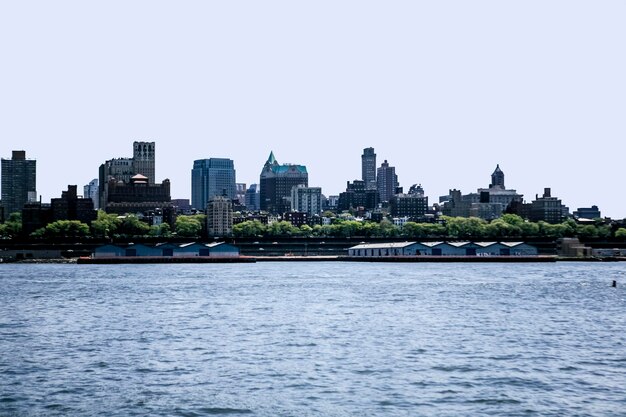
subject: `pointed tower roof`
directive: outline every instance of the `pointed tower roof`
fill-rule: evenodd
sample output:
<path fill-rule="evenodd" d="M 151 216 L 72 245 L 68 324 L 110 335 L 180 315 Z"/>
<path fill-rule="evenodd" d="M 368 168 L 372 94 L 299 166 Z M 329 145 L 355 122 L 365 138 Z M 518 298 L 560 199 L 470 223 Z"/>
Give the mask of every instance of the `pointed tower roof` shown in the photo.
<path fill-rule="evenodd" d="M 267 161 L 266 164 L 275 165 L 279 164 L 278 163 L 274 156 L 273 151 L 271 151 Z"/>
<path fill-rule="evenodd" d="M 494 174 L 499 173 L 503 172 L 502 171 L 499 166 L 499 165 L 498 163 L 494 171 Z"/>

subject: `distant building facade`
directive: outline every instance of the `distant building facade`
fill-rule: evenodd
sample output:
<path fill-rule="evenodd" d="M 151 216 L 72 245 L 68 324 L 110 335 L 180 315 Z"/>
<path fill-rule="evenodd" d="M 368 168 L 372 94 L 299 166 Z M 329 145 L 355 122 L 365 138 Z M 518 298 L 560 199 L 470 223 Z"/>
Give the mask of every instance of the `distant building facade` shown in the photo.
<path fill-rule="evenodd" d="M 413 221 L 417 220 L 424 219 L 428 211 L 428 197 L 424 196 L 424 191 L 421 185 L 413 185 L 407 194 L 397 194 L 391 197 L 390 202 L 390 212 L 393 217 L 407 217 Z"/>
<path fill-rule="evenodd" d="M 389 165 L 386 159 L 377 170 L 376 181 L 377 179 L 377 188 L 379 195 L 380 202 L 389 202 L 392 196 L 396 194 L 396 191 L 399 186 L 398 180 L 397 176 L 395 172 L 395 167 L 389 166 Z"/>
<path fill-rule="evenodd" d="M 561 200 L 556 197 L 551 197 L 551 188 L 545 188 L 542 197 L 537 197 L 531 202 L 530 219 L 532 221 L 543 221 L 554 224 L 560 223 L 565 220 L 565 219 L 568 214 L 568 208 L 563 205 Z"/>
<path fill-rule="evenodd" d="M 99 184 L 99 179 L 94 179 L 83 187 L 83 195 L 85 198 L 89 198 L 93 201 L 95 209 L 99 209 L 99 200 L 98 196 Z"/>
<path fill-rule="evenodd" d="M 478 217 L 487 220 L 492 220 L 501 216 L 512 205 L 521 205 L 523 202 L 523 195 L 519 194 L 513 189 L 505 189 L 505 176 L 498 164 L 491 176 L 491 182 L 489 188 L 479 188 L 476 193 L 471 193 L 463 196 L 460 191 L 455 189 L 450 191 L 448 196 L 439 198 L 442 204 L 442 214 L 454 217 Z"/>
<path fill-rule="evenodd" d="M 163 220 L 172 226 L 175 219 L 175 208 L 171 201 L 170 188 L 170 182 L 167 178 L 160 184 L 150 185 L 146 176 L 138 174 L 131 178 L 130 183 L 125 183 L 114 179 L 110 179 L 107 185 L 108 190 L 107 195 L 107 200 L 104 206 L 105 211 L 109 213 L 123 214 L 130 213 L 144 213 L 157 210 L 162 213 Z"/>
<path fill-rule="evenodd" d="M 264 166 L 260 175 L 260 209 L 273 214 L 282 214 L 290 211 L 291 207 L 290 201 L 292 188 L 301 185 L 308 187 L 308 173 L 305 165 L 285 164 L 279 165 L 272 152 L 269 157 Z"/>
<path fill-rule="evenodd" d="M 291 211 L 307 213 L 310 217 L 318 215 L 322 212 L 322 192 L 320 187 L 306 187 L 300 184 L 299 186 L 293 187 L 291 191 Z"/>
<path fill-rule="evenodd" d="M 141 142 L 135 141 L 133 144 L 133 157 L 128 157 L 116 158 L 106 161 L 99 167 L 98 189 L 99 199 L 98 207 L 104 209 L 108 200 L 108 187 L 111 179 L 115 179 L 117 183 L 130 183 L 133 176 L 139 174 L 147 178 L 147 183 L 154 186 L 155 182 L 155 142 Z"/>
<path fill-rule="evenodd" d="M 27 236 L 52 222 L 62 220 L 76 220 L 89 225 L 98 217 L 92 199 L 78 196 L 76 185 L 68 185 L 68 190 L 62 192 L 61 198 L 52 198 L 50 204 L 43 204 L 39 202 L 33 202 L 25 204 L 22 210 L 22 222 L 23 226 L 22 235 Z"/>
<path fill-rule="evenodd" d="M 574 217 L 578 218 L 591 219 L 596 219 L 601 218 L 601 212 L 598 207 L 599 206 L 594 205 L 589 208 L 579 208 L 575 211 L 573 213 Z"/>
<path fill-rule="evenodd" d="M 378 190 L 367 190 L 366 188 L 365 181 L 359 180 L 355 180 L 351 183 L 347 181 L 346 191 L 339 194 L 339 197 L 337 203 L 337 209 L 340 211 L 355 209 L 362 207 L 367 210 L 373 210 L 378 206 L 379 200 L 379 195 Z"/>
<path fill-rule="evenodd" d="M 245 205 L 247 210 L 252 211 L 260 211 L 260 197 L 259 188 L 258 184 L 252 184 L 246 189 L 245 200 Z"/>
<path fill-rule="evenodd" d="M 214 196 L 208 203 L 206 211 L 207 231 L 209 236 L 229 236 L 232 234 L 233 222 L 233 209 L 231 200 L 222 196 Z"/>
<path fill-rule="evenodd" d="M 26 159 L 26 152 L 21 150 L 12 152 L 12 159 L 1 159 L 1 199 L 4 210 L 4 216 L 8 218 L 11 213 L 20 212 L 26 203 L 37 201 L 36 180 L 36 160 Z"/>
<path fill-rule="evenodd" d="M 192 182 L 191 203 L 194 208 L 204 210 L 207 204 L 214 196 L 224 196 L 231 200 L 236 199 L 236 175 L 233 160 L 226 158 L 210 158 L 195 161 L 191 172 Z"/>
<path fill-rule="evenodd" d="M 364 149 L 361 157 L 362 161 L 362 179 L 365 183 L 365 188 L 368 190 L 373 190 L 377 189 L 376 172 L 376 154 L 374 148 L 370 147 Z"/>

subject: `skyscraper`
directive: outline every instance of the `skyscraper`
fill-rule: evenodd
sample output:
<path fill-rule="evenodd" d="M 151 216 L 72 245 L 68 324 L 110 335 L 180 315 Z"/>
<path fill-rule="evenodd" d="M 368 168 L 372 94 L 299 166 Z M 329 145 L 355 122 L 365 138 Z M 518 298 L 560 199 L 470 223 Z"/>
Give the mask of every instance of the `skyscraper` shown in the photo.
<path fill-rule="evenodd" d="M 236 175 L 233 160 L 225 158 L 210 158 L 210 159 L 195 160 L 191 174 L 192 180 L 192 199 L 191 203 L 194 208 L 202 210 L 206 208 L 208 202 L 215 196 L 225 196 L 231 200 L 236 199 Z"/>
<path fill-rule="evenodd" d="M 399 186 L 397 176 L 395 173 L 395 167 L 389 166 L 389 165 L 386 159 L 377 170 L 377 186 L 379 197 L 381 202 L 389 202 L 392 196 L 396 194 L 396 190 Z"/>
<path fill-rule="evenodd" d="M 155 142 L 139 142 L 135 141 L 133 144 L 133 162 L 134 174 L 140 174 L 146 176 L 150 185 L 155 185 Z"/>
<path fill-rule="evenodd" d="M 376 175 L 376 156 L 374 148 L 370 147 L 364 149 L 361 157 L 362 161 L 362 179 L 365 183 L 366 190 L 374 190 L 377 188 Z"/>
<path fill-rule="evenodd" d="M 245 205 L 248 210 L 252 211 L 256 211 L 260 210 L 260 196 L 258 184 L 251 184 L 249 188 L 246 190 L 245 201 Z"/>
<path fill-rule="evenodd" d="M 1 198 L 4 209 L 5 216 L 7 217 L 14 212 L 21 212 L 24 205 L 28 202 L 33 202 L 37 200 L 36 183 L 36 160 L 27 160 L 25 151 L 12 151 L 12 159 L 1 159 Z"/>
<path fill-rule="evenodd" d="M 302 165 L 286 164 L 280 165 L 275 158 L 272 151 L 264 166 L 260 175 L 260 209 L 275 214 L 281 214 L 290 211 L 291 207 L 290 201 L 291 197 L 291 189 L 296 186 L 301 185 L 308 186 L 308 173 L 306 167 Z"/>

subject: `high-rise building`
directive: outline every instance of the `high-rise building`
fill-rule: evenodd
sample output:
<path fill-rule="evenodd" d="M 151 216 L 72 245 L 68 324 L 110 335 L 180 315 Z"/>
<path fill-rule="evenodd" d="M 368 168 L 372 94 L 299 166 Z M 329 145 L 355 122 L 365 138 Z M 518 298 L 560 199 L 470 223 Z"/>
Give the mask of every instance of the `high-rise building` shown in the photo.
<path fill-rule="evenodd" d="M 37 200 L 36 183 L 36 160 L 26 159 L 26 152 L 22 150 L 12 152 L 12 159 L 1 159 L 1 198 L 5 216 L 8 218 L 11 213 L 20 212 L 25 204 L 29 202 L 34 202 Z"/>
<path fill-rule="evenodd" d="M 115 179 L 116 183 L 123 183 L 128 184 L 135 175 L 141 175 L 146 177 L 149 185 L 155 185 L 155 142 L 133 142 L 133 158 L 124 157 L 108 160 L 100 166 L 98 179 L 99 189 L 98 193 L 99 197 L 98 207 L 105 208 L 108 197 L 108 185 L 111 179 Z"/>
<path fill-rule="evenodd" d="M 215 196 L 208 202 L 206 211 L 207 219 L 207 231 L 209 236 L 228 236 L 232 234 L 233 220 L 233 214 L 232 201 L 226 197 L 220 196 Z"/>
<path fill-rule="evenodd" d="M 369 147 L 364 149 L 361 157 L 362 161 L 362 179 L 365 183 L 366 190 L 377 189 L 376 172 L 376 154 L 373 147 Z"/>
<path fill-rule="evenodd" d="M 155 185 L 155 142 L 139 142 L 135 141 L 133 144 L 133 160 L 134 174 L 141 174 L 148 178 L 149 185 Z"/>
<path fill-rule="evenodd" d="M 396 190 L 399 186 L 397 176 L 395 172 L 395 167 L 389 166 L 389 165 L 386 159 L 377 170 L 377 188 L 379 196 L 381 202 L 389 202 L 392 196 L 396 194 Z"/>
<path fill-rule="evenodd" d="M 300 186 L 293 187 L 291 191 L 291 211 L 297 212 L 306 213 L 311 217 L 320 214 L 322 210 L 322 193 L 320 187 L 307 187 L 303 185 L 298 185 Z"/>
<path fill-rule="evenodd" d="M 194 208 L 202 210 L 206 208 L 207 203 L 215 196 L 225 196 L 231 200 L 236 199 L 236 175 L 233 160 L 225 158 L 211 158 L 209 159 L 195 160 L 191 174 L 192 180 L 191 204 Z"/>
<path fill-rule="evenodd" d="M 248 211 L 256 211 L 260 210 L 260 196 L 258 184 L 251 184 L 249 188 L 246 190 L 245 199 L 245 205 Z"/>
<path fill-rule="evenodd" d="M 98 179 L 94 179 L 83 187 L 83 194 L 84 198 L 90 198 L 93 202 L 95 210 L 99 208 L 98 188 L 99 189 L 98 183 Z"/>
<path fill-rule="evenodd" d="M 273 214 L 282 214 L 291 210 L 291 206 L 290 202 L 291 196 L 291 189 L 299 185 L 308 186 L 308 173 L 305 165 L 285 164 L 280 165 L 275 158 L 272 151 L 264 166 L 260 176 L 260 208 Z"/>
<path fill-rule="evenodd" d="M 236 183 L 236 186 L 235 201 L 236 199 L 240 206 L 241 205 L 245 206 L 245 197 L 247 189 L 247 184 L 243 183 Z"/>

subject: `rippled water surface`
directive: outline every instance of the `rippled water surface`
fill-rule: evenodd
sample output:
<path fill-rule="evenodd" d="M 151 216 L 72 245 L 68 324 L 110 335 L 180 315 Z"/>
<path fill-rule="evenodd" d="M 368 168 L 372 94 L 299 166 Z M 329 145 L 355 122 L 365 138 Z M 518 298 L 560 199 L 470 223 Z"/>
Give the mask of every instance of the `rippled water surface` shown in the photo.
<path fill-rule="evenodd" d="M 554 416 L 626 416 L 626 263 L 489 264 L 258 263 L 244 264 L 87 266 L 83 265 L 0 265 L 0 416 L 199 416 L 222 415 L 281 416 L 455 416 L 459 415 Z M 612 279 L 618 280 L 618 288 L 611 288 Z"/>

